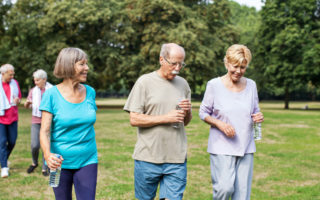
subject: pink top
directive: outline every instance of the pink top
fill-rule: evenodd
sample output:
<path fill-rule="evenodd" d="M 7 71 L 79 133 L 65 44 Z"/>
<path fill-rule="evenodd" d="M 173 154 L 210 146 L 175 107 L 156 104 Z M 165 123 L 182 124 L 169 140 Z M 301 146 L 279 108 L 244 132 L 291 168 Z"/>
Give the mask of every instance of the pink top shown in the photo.
<path fill-rule="evenodd" d="M 41 124 L 41 117 L 34 116 L 32 115 L 31 123 L 34 124 Z M 27 99 L 28 100 L 32 102 L 32 92 L 35 87 L 33 87 L 29 92 Z M 44 88 L 42 89 L 41 90 L 41 98 L 44 92 L 45 92 L 45 88 Z"/>
<path fill-rule="evenodd" d="M 18 107 L 16 106 L 11 106 L 9 109 L 5 110 L 5 112 L 4 116 L 0 116 L 0 123 L 3 124 L 8 125 L 16 121 L 18 121 Z M 5 82 L 2 82 L 2 86 L 7 98 L 9 102 L 10 100 L 11 91 L 10 88 L 10 84 Z M 19 92 L 19 96 L 18 96 L 21 100 L 21 94 L 20 87 L 17 81 L 15 80 L 17 84 Z"/>

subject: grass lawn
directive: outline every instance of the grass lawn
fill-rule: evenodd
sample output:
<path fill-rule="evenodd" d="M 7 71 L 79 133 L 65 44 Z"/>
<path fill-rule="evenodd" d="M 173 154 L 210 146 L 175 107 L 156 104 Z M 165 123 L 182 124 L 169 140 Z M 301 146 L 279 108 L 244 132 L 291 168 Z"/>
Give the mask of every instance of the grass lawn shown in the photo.
<path fill-rule="evenodd" d="M 263 102 L 260 105 L 266 119 L 262 126 L 263 140 L 256 142 L 257 148 L 254 164 L 254 173 L 251 199 L 256 200 L 280 199 L 287 200 L 320 200 L 320 102 L 308 102 L 309 110 L 301 110 L 307 102 L 298 102 L 289 104 L 294 109 L 282 110 L 283 102 Z M 136 140 L 136 128 L 130 127 L 128 114 L 118 109 L 99 109 L 95 126 L 99 158 L 98 182 L 96 199 L 112 199 L 117 200 L 134 199 L 133 162 L 131 157 Z M 41 175 L 41 167 L 37 168 L 33 174 L 27 174 L 26 170 L 31 163 L 30 140 L 30 131 L 31 111 L 20 107 L 19 114 L 19 130 L 17 144 L 10 158 L 10 177 L 6 179 L 0 179 L 0 199 L 33 199 L 55 199 L 52 190 L 48 185 L 48 178 Z M 186 190 L 183 199 L 192 200 L 212 199 L 212 190 L 210 174 L 209 156 L 206 150 L 209 127 L 199 119 L 197 106 L 200 102 L 194 102 L 193 120 L 187 128 L 188 142 L 188 181 Z M 123 101 L 97 99 L 98 104 L 123 105 Z"/>

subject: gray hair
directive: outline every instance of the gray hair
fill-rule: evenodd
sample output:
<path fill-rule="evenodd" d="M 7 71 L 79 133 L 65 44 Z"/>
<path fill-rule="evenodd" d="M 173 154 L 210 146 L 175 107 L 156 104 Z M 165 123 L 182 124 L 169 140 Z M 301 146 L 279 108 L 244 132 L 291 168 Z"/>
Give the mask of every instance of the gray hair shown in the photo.
<path fill-rule="evenodd" d="M 161 48 L 160 53 L 160 57 L 169 58 L 170 58 L 170 55 L 172 48 L 179 48 L 183 53 L 185 56 L 185 52 L 184 48 L 174 43 L 166 43 L 162 45 Z"/>
<path fill-rule="evenodd" d="M 33 74 L 33 77 L 39 79 L 47 79 L 47 74 L 44 70 L 40 69 L 36 70 Z"/>
<path fill-rule="evenodd" d="M 9 64 L 5 64 L 0 67 L 0 71 L 1 73 L 5 73 L 10 70 L 14 71 L 14 69 L 13 65 Z"/>
<path fill-rule="evenodd" d="M 59 78 L 71 78 L 73 77 L 75 73 L 75 69 L 74 67 L 76 62 L 86 59 L 87 61 L 87 54 L 82 50 L 78 48 L 68 47 L 70 48 L 65 48 L 61 50 L 57 58 L 55 65 L 54 72 L 53 72 L 56 77 Z"/>

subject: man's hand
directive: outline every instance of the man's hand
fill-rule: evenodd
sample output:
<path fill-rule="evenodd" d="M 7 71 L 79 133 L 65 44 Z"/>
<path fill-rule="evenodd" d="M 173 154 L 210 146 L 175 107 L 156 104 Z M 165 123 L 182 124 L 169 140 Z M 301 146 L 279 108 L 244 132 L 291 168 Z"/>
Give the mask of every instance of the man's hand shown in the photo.
<path fill-rule="evenodd" d="M 192 108 L 191 102 L 187 99 L 184 99 L 180 101 L 179 106 L 181 109 L 187 113 L 191 112 L 191 108 Z"/>
<path fill-rule="evenodd" d="M 185 115 L 185 111 L 183 110 L 171 110 L 166 116 L 169 123 L 184 122 Z"/>

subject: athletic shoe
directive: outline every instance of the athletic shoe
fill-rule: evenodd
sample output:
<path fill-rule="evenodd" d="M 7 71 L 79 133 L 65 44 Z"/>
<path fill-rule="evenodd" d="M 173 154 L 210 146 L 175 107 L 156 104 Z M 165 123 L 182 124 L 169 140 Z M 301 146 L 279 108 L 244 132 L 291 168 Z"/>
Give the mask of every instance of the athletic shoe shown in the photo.
<path fill-rule="evenodd" d="M 45 176 L 49 176 L 49 173 L 47 169 L 46 171 L 42 171 L 42 175 Z"/>
<path fill-rule="evenodd" d="M 34 170 L 38 165 L 33 166 L 35 165 L 30 165 L 28 169 L 27 168 L 27 173 L 29 173 L 29 174 L 33 172 Z"/>
<path fill-rule="evenodd" d="M 9 175 L 9 168 L 7 167 L 3 167 L 5 168 L 1 168 L 1 177 L 3 178 L 7 178 Z"/>

